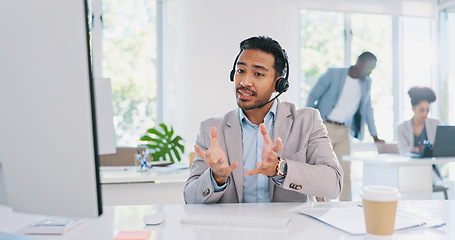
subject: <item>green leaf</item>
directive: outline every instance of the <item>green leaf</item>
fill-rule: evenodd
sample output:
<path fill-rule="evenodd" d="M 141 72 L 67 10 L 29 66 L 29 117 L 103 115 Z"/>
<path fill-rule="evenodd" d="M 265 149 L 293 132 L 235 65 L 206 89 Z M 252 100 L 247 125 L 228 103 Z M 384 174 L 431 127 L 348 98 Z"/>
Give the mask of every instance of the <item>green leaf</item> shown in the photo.
<path fill-rule="evenodd" d="M 178 141 L 183 140 L 180 136 L 176 136 L 173 140 L 173 141 L 178 142 Z"/>
<path fill-rule="evenodd" d="M 172 154 L 168 153 L 167 155 L 169 156 L 169 160 L 174 163 L 175 162 L 173 157 Z"/>
<path fill-rule="evenodd" d="M 181 161 L 181 154 L 184 153 L 184 141 L 181 136 L 174 136 L 174 130 L 172 126 L 169 127 L 163 123 L 158 126 L 162 129 L 151 128 L 147 130 L 147 134 L 139 139 L 151 150 L 151 154 L 154 161 L 164 161 L 167 159 L 173 163 L 177 158 L 177 161 Z"/>
<path fill-rule="evenodd" d="M 164 138 L 165 136 L 165 134 L 160 133 L 157 129 L 153 128 L 151 128 L 147 130 L 148 133 L 153 134 L 161 138 Z"/>
<path fill-rule="evenodd" d="M 171 128 L 171 132 L 170 130 L 169 136 L 173 136 L 174 132 L 174 130 L 172 126 Z"/>
<path fill-rule="evenodd" d="M 151 141 L 156 140 L 147 135 L 145 135 L 141 137 L 140 140 L 141 141 Z"/>
<path fill-rule="evenodd" d="M 177 160 L 180 161 L 181 159 L 180 155 L 177 149 L 173 148 L 172 151 L 173 151 L 175 156 L 176 156 Z"/>
<path fill-rule="evenodd" d="M 147 147 L 151 149 L 155 147 L 154 146 L 149 144 L 145 144 Z"/>
<path fill-rule="evenodd" d="M 158 139 L 156 139 L 149 137 L 151 139 L 147 139 L 147 141 L 156 143 L 157 144 L 163 144 L 162 140 Z"/>
<path fill-rule="evenodd" d="M 178 147 L 183 154 L 184 150 L 184 145 L 179 145 L 181 144 L 175 146 Z"/>
<path fill-rule="evenodd" d="M 160 161 L 160 154 L 156 152 L 151 154 L 152 156 L 152 160 L 155 161 Z"/>
<path fill-rule="evenodd" d="M 158 125 L 163 129 L 165 133 L 168 133 L 168 129 L 166 125 L 162 123 Z"/>

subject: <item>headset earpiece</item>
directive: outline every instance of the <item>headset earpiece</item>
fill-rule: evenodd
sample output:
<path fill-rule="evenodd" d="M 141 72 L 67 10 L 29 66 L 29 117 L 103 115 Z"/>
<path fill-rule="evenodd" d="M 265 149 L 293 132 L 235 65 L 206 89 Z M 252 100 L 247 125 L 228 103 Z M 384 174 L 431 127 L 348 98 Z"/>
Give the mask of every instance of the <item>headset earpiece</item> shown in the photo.
<path fill-rule="evenodd" d="M 282 49 L 284 60 L 284 65 L 285 75 L 286 76 L 278 78 L 275 85 L 275 90 L 280 94 L 287 91 L 289 88 L 289 83 L 288 79 L 289 75 L 289 65 L 284 49 Z"/>
<path fill-rule="evenodd" d="M 289 88 L 289 83 L 287 79 L 286 78 L 280 77 L 281 78 L 277 79 L 275 86 L 275 90 L 279 93 L 281 93 L 286 92 Z"/>
<path fill-rule="evenodd" d="M 241 51 L 236 57 L 234 62 L 233 67 L 230 73 L 230 81 L 233 82 L 234 82 L 234 78 L 236 71 L 236 64 L 239 58 L 241 53 L 243 52 Z"/>
<path fill-rule="evenodd" d="M 231 70 L 230 74 L 230 78 L 231 82 L 235 82 L 234 81 L 235 70 L 233 70 L 235 69 Z"/>

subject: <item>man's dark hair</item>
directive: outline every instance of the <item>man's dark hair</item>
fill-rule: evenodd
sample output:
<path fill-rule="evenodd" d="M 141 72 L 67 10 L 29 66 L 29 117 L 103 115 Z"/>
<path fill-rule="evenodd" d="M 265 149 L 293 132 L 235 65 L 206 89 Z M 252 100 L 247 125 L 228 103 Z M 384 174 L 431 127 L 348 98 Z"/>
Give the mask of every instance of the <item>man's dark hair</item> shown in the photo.
<path fill-rule="evenodd" d="M 413 107 L 417 105 L 421 102 L 424 101 L 429 101 L 427 102 L 432 103 L 436 100 L 436 96 L 435 93 L 431 88 L 425 87 L 412 87 L 408 92 L 409 97 L 410 95 L 411 100 L 411 104 Z"/>
<path fill-rule="evenodd" d="M 259 36 L 257 37 L 252 37 L 245 40 L 240 43 L 240 52 L 237 56 L 236 60 L 234 64 L 235 65 L 241 53 L 246 49 L 250 49 L 259 50 L 273 55 L 275 59 L 274 64 L 274 68 L 276 72 L 275 77 L 284 76 L 286 75 L 288 70 L 288 66 L 284 66 L 288 64 L 288 57 L 285 51 L 276 40 L 266 36 Z"/>
<path fill-rule="evenodd" d="M 363 53 L 359 55 L 358 60 L 358 61 L 365 62 L 371 60 L 372 60 L 376 62 L 377 60 L 376 56 L 372 53 L 367 51 L 368 52 L 363 52 Z"/>

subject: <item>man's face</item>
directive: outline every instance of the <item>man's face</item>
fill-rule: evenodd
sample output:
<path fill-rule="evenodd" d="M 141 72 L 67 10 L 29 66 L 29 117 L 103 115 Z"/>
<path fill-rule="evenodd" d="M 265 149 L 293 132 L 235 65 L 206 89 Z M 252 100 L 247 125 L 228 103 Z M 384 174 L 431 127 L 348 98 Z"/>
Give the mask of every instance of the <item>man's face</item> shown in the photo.
<path fill-rule="evenodd" d="M 360 71 L 360 76 L 358 76 L 362 79 L 364 79 L 371 74 L 373 70 L 376 66 L 376 61 L 372 60 L 366 60 L 368 61 L 361 62 L 360 67 L 359 65 Z"/>
<path fill-rule="evenodd" d="M 238 106 L 244 110 L 248 110 L 253 109 L 269 100 L 273 92 L 275 92 L 275 80 L 274 57 L 273 55 L 259 50 L 248 49 L 243 51 L 240 55 L 236 65 L 234 78 L 235 80 L 235 92 Z"/>

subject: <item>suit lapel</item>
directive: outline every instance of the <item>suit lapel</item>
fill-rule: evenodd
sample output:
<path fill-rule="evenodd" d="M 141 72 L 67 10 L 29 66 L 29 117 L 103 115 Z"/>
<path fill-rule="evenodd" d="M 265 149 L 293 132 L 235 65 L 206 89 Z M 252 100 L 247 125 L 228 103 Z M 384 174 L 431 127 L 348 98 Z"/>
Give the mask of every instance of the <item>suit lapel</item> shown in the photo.
<path fill-rule="evenodd" d="M 274 128 L 272 140 L 274 142 L 277 137 L 281 138 L 282 144 L 283 144 L 283 148 L 279 153 L 278 151 L 278 156 L 282 156 L 285 151 L 290 131 L 293 121 L 291 116 L 291 112 L 289 108 L 285 103 L 281 103 L 281 101 L 277 102 L 279 103 L 277 109 L 277 114 L 274 125 Z M 271 201 L 273 198 L 273 192 L 275 184 L 274 185 L 272 180 L 271 180 L 270 185 Z"/>
<path fill-rule="evenodd" d="M 229 161 L 229 164 L 233 164 L 233 163 L 238 161 L 239 165 L 232 173 L 233 178 L 238 197 L 239 203 L 243 202 L 243 161 L 242 138 L 241 129 L 238 111 L 235 111 L 231 114 L 224 127 L 224 131 L 226 147 L 227 152 Z"/>

